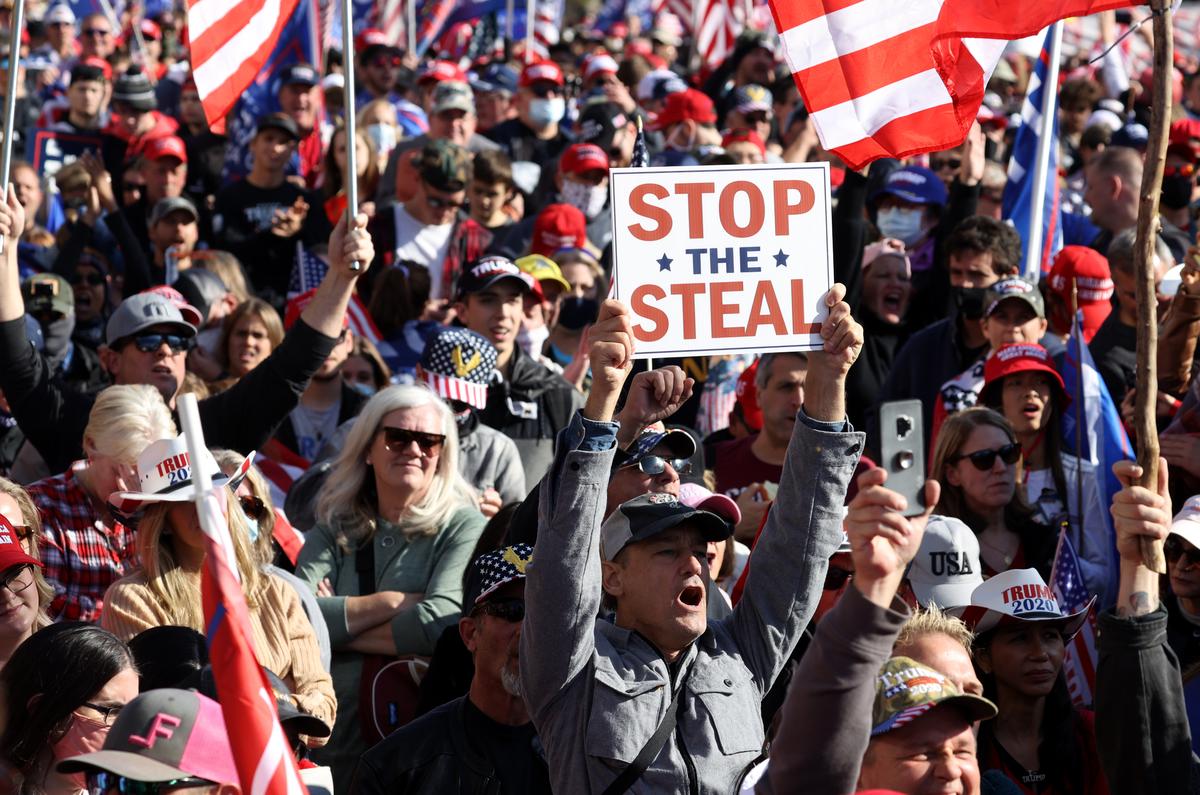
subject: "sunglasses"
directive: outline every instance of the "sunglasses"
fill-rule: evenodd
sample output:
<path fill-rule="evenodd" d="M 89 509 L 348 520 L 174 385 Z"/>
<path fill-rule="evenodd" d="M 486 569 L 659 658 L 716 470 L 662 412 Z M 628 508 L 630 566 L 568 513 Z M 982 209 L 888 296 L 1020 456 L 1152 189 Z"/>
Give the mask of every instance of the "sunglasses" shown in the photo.
<path fill-rule="evenodd" d="M 840 590 L 847 582 L 853 578 L 854 572 L 849 570 L 835 567 L 830 567 L 827 572 L 822 590 L 829 592 Z"/>
<path fill-rule="evenodd" d="M 243 513 L 249 518 L 260 521 L 267 515 L 267 508 L 263 500 L 256 496 L 243 496 L 238 498 Z"/>
<path fill-rule="evenodd" d="M 942 159 L 930 159 L 929 163 L 930 169 L 936 172 L 947 168 L 956 170 L 960 168 L 962 163 L 962 158 L 948 158 Z"/>
<path fill-rule="evenodd" d="M 213 786 L 212 782 L 203 779 L 191 777 L 159 782 L 144 782 L 104 771 L 88 773 L 86 778 L 88 795 L 102 795 L 113 792 L 122 793 L 122 795 L 157 795 L 164 790 L 204 786 Z"/>
<path fill-rule="evenodd" d="M 1021 446 L 1017 443 L 1010 443 L 999 448 L 979 450 L 969 454 L 960 454 L 953 457 L 949 463 L 953 464 L 964 459 L 969 459 L 974 467 L 981 471 L 989 471 L 993 466 L 997 456 L 1007 465 L 1015 464 L 1021 454 Z"/>
<path fill-rule="evenodd" d="M 490 600 L 476 605 L 473 613 L 490 615 L 512 623 L 517 623 L 523 620 L 525 613 L 525 600 L 518 598 Z"/>
<path fill-rule="evenodd" d="M 535 83 L 529 87 L 532 94 L 539 98 L 546 98 L 552 95 L 562 96 L 562 88 L 552 83 Z"/>
<path fill-rule="evenodd" d="M 1164 542 L 1164 555 L 1168 562 L 1173 564 L 1183 558 L 1185 567 L 1200 563 L 1200 551 L 1176 536 L 1169 536 Z"/>
<path fill-rule="evenodd" d="M 435 210 L 452 209 L 459 210 L 467 205 L 466 200 L 460 202 L 456 202 L 447 198 L 437 196 L 427 193 L 427 200 L 431 208 Z"/>
<path fill-rule="evenodd" d="M 133 336 L 131 341 L 141 352 L 150 353 L 158 351 L 164 342 L 174 354 L 190 350 L 194 339 L 175 334 L 150 333 Z"/>
<path fill-rule="evenodd" d="M 744 115 L 745 121 L 749 124 L 756 124 L 765 123 L 769 120 L 767 112 L 763 111 L 756 111 Z"/>
<path fill-rule="evenodd" d="M 390 452 L 397 453 L 406 451 L 415 442 L 423 455 L 430 456 L 437 455 L 445 442 L 445 435 L 429 433 L 388 426 L 384 426 L 381 430 L 384 436 L 384 447 Z"/>
<path fill-rule="evenodd" d="M 81 35 L 92 37 L 107 37 L 112 35 L 112 31 L 105 29 L 88 28 L 81 31 Z"/>
<path fill-rule="evenodd" d="M 125 705 L 121 704 L 115 705 L 104 706 L 85 701 L 81 705 L 89 708 L 101 714 L 101 721 L 107 726 L 112 726 Z"/>
<path fill-rule="evenodd" d="M 378 67 L 388 67 L 397 68 L 401 66 L 402 62 L 400 57 L 396 56 L 380 56 L 373 59 L 370 63 L 371 66 Z"/>
<path fill-rule="evenodd" d="M 654 455 L 645 456 L 634 464 L 630 464 L 623 468 L 638 468 L 643 474 L 652 475 L 658 475 L 663 473 L 669 463 L 678 475 L 690 474 L 692 468 L 690 459 L 686 458 L 669 459 Z"/>
<path fill-rule="evenodd" d="M 72 276 L 70 283 L 74 286 L 86 285 L 94 287 L 103 285 L 105 282 L 105 277 L 99 273 L 95 273 L 81 274 L 77 273 Z"/>
<path fill-rule="evenodd" d="M 1176 176 L 1191 177 L 1197 173 L 1196 164 L 1188 163 L 1178 166 L 1168 166 L 1164 167 L 1164 177 L 1172 177 Z"/>

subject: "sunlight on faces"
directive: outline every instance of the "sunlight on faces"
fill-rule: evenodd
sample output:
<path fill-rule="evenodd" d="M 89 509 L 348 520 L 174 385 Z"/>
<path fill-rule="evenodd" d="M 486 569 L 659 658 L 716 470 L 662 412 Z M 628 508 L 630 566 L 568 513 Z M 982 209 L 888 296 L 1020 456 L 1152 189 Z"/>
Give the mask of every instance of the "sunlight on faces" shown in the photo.
<path fill-rule="evenodd" d="M 418 407 L 396 410 L 385 415 L 369 448 L 365 463 L 373 468 L 377 493 L 389 492 L 401 495 L 417 495 L 416 500 L 427 491 L 436 473 L 440 453 L 424 454 L 416 442 L 412 442 L 405 448 L 392 451 L 387 449 L 384 426 L 441 435 L 443 431 L 441 417 L 436 407 L 430 404 Z"/>
<path fill-rule="evenodd" d="M 161 199 L 181 196 L 187 179 L 187 165 L 181 159 L 171 156 L 166 156 L 149 161 L 145 161 L 140 169 L 144 182 L 147 199 L 151 208 Z"/>
<path fill-rule="evenodd" d="M 464 605 L 464 615 L 459 622 L 459 629 L 465 646 L 472 655 L 476 677 L 485 677 L 485 681 L 493 687 L 505 689 L 513 697 L 521 694 L 509 691 L 509 685 L 519 681 L 520 669 L 519 647 L 523 621 L 514 622 L 482 612 L 471 615 L 474 606 Z M 525 580 L 515 580 L 504 585 L 488 596 L 488 600 L 524 599 Z"/>
<path fill-rule="evenodd" d="M 881 255 L 863 273 L 863 305 L 877 317 L 887 323 L 896 324 L 902 322 L 908 308 L 912 292 L 911 278 L 901 257 Z"/>
<path fill-rule="evenodd" d="M 297 126 L 302 133 L 312 130 L 316 123 L 316 115 L 318 104 L 318 87 L 299 84 L 291 84 L 281 88 L 279 95 L 281 110 L 295 121 Z"/>
<path fill-rule="evenodd" d="M 287 134 L 279 129 L 268 128 L 258 133 L 251 141 L 250 148 L 254 163 L 273 173 L 283 171 L 296 147 L 296 142 Z"/>
<path fill-rule="evenodd" d="M 31 220 L 33 215 L 41 205 L 42 199 L 42 193 L 39 179 L 36 171 L 29 167 L 22 166 L 12 169 L 12 181 L 18 201 L 26 211 L 27 220 Z"/>
<path fill-rule="evenodd" d="M 996 456 L 992 467 L 986 471 L 981 471 L 966 457 L 946 466 L 945 478 L 947 482 L 962 489 L 966 503 L 974 513 L 987 514 L 1007 506 L 1015 496 L 1016 480 L 1016 466 L 1004 463 L 1000 456 Z M 1004 431 L 992 425 L 980 425 L 973 429 L 959 452 L 965 456 L 978 451 L 999 449 L 1012 441 Z"/>
<path fill-rule="evenodd" d="M 1017 434 L 1034 433 L 1044 428 L 1051 412 L 1054 393 L 1051 379 L 1049 375 L 1035 371 L 1016 372 L 1006 377 L 1001 386 L 1002 412 Z"/>
<path fill-rule="evenodd" d="M 1028 698 L 1041 698 L 1050 694 L 1061 670 L 1065 655 L 1065 640 L 1059 622 L 1040 622 L 1030 621 L 1014 626 L 1002 627 L 996 630 L 988 647 L 977 650 L 977 660 L 982 670 L 994 676 L 1000 693 L 1006 691 Z"/>
<path fill-rule="evenodd" d="M 476 115 L 461 109 L 449 109 L 429 116 L 430 132 L 428 136 L 432 139 L 444 139 L 465 148 L 475 132 L 477 122 Z"/>
<path fill-rule="evenodd" d="M 524 315 L 524 290 L 516 279 L 504 279 L 481 291 L 467 295 L 464 300 L 456 303 L 457 316 L 467 328 L 485 336 L 501 354 L 511 352 Z"/>
<path fill-rule="evenodd" d="M 786 446 L 791 438 L 797 415 L 804 401 L 804 386 L 807 374 L 807 361 L 793 354 L 781 354 L 771 360 L 769 377 L 765 388 L 758 392 L 758 401 L 764 417 L 763 432 L 777 444 Z"/>
<path fill-rule="evenodd" d="M 910 643 L 904 646 L 896 645 L 891 655 L 908 657 L 946 676 L 961 692 L 979 696 L 983 696 L 983 686 L 979 680 L 970 656 L 961 643 L 949 636 L 940 632 L 929 632 L 918 636 Z"/>
<path fill-rule="evenodd" d="M 592 299 L 597 298 L 597 287 L 595 273 L 592 268 L 582 263 L 576 262 L 560 266 L 563 277 L 571 286 L 571 296 Z"/>
<path fill-rule="evenodd" d="M 976 795 L 980 792 L 980 773 L 976 756 L 976 740 L 966 714 L 953 705 L 938 706 L 904 726 L 871 739 L 862 764 L 858 784 L 858 789 L 889 789 L 909 795 L 945 795 L 949 793 Z"/>
<path fill-rule="evenodd" d="M 154 351 L 142 352 L 132 340 L 126 340 L 116 350 L 109 348 L 102 349 L 102 361 L 116 384 L 147 384 L 156 388 L 170 406 L 184 378 L 186 367 L 186 351 L 173 351 L 165 341 Z M 178 328 L 173 326 L 154 326 L 141 333 L 164 334 L 178 334 Z"/>
<path fill-rule="evenodd" d="M 952 286 L 969 288 L 974 287 L 987 288 L 1000 279 L 1000 275 L 993 268 L 993 257 L 991 252 L 982 252 L 966 249 L 949 254 L 949 259 L 950 282 Z"/>
<path fill-rule="evenodd" d="M 1034 309 L 1025 301 L 1018 299 L 1004 299 L 982 322 L 982 330 L 992 349 L 996 350 L 1006 344 L 1023 342 L 1028 343 L 1036 343 L 1045 335 L 1047 328 L 1047 321 L 1043 318 L 1038 317 Z"/>
<path fill-rule="evenodd" d="M 616 625 L 638 631 L 670 659 L 700 636 L 706 630 L 706 591 L 707 543 L 700 531 L 690 527 L 685 523 L 646 540 L 629 544 L 611 561 L 603 562 L 604 589 L 617 601 Z"/>
<path fill-rule="evenodd" d="M 1168 562 L 1168 571 L 1172 593 L 1181 599 L 1200 600 L 1200 562 L 1200 551 L 1189 542 L 1176 535 L 1172 537 L 1180 543 L 1186 554 L 1182 555 L 1175 560 Z"/>
<path fill-rule="evenodd" d="M 495 226 L 507 219 L 502 209 L 509 197 L 510 193 L 502 183 L 487 183 L 473 180 L 469 186 L 470 207 L 471 217 L 478 222 L 486 226 Z"/>
<path fill-rule="evenodd" d="M 230 334 L 227 353 L 230 373 L 239 378 L 252 370 L 268 357 L 272 349 L 268 329 L 255 314 L 246 313 L 238 320 Z"/>
<path fill-rule="evenodd" d="M 347 174 L 347 155 L 346 134 L 343 129 L 334 134 L 334 159 L 342 175 Z M 357 137 L 356 156 L 356 171 L 359 177 L 364 175 L 369 165 L 370 157 L 370 152 L 367 144 L 360 133 Z"/>
<path fill-rule="evenodd" d="M 638 466 L 623 466 L 613 473 L 608 483 L 606 516 L 610 514 L 626 501 L 647 493 L 666 493 L 678 498 L 680 491 L 680 477 L 669 461 L 673 454 L 667 444 L 659 444 L 649 454 L 663 457 L 666 461 L 663 472 L 656 475 L 645 474 Z"/>
<path fill-rule="evenodd" d="M 10 583 L 11 587 L 0 587 L 0 637 L 8 639 L 25 637 L 31 632 L 37 620 L 39 595 L 32 566 L 27 563 L 7 568 L 0 575 L 0 580 Z M 17 589 L 20 593 L 13 593 L 12 589 Z"/>
<path fill-rule="evenodd" d="M 105 97 L 105 85 L 101 82 L 89 80 L 81 80 L 70 85 L 67 91 L 68 108 L 78 115 L 90 118 L 96 117 L 101 111 Z"/>

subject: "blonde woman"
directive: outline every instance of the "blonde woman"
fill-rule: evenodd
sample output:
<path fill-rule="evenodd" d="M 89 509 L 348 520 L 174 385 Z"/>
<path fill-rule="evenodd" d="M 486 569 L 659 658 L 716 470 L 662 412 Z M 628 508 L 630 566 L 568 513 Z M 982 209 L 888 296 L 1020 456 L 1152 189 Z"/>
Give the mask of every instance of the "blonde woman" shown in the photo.
<path fill-rule="evenodd" d="M 240 378 L 252 370 L 268 357 L 272 351 L 280 345 L 285 335 L 283 324 L 277 311 L 268 303 L 258 298 L 251 298 L 236 307 L 224 320 L 215 356 L 225 371 L 235 379 Z"/>
<path fill-rule="evenodd" d="M 137 469 L 140 491 L 121 491 L 110 495 L 109 502 L 125 513 L 138 512 L 138 548 L 143 568 L 113 584 L 107 591 L 101 625 L 126 642 L 142 631 L 157 626 L 185 626 L 204 633 L 200 580 L 207 548 L 193 502 L 194 488 L 185 440 L 181 436 L 154 442 L 139 455 Z M 224 513 L 233 540 L 234 558 L 251 615 L 252 640 L 259 662 L 280 677 L 292 690 L 297 706 L 331 724 L 335 720 L 336 702 L 328 673 L 323 669 L 315 636 L 297 595 L 286 582 L 263 572 L 251 543 L 246 520 L 233 494 L 251 464 L 246 458 L 233 479 L 223 475 L 212 456 L 205 451 L 201 463 L 212 475 L 219 496 L 224 502 Z"/>
<path fill-rule="evenodd" d="M 139 453 L 154 440 L 177 435 L 176 427 L 159 391 L 148 385 L 111 386 L 100 393 L 90 412 L 83 445 L 87 458 L 61 474 L 31 484 L 28 491 L 41 516 L 40 557 L 46 566 L 45 575 L 55 594 L 48 610 L 54 620 L 98 621 L 107 587 L 139 565 L 134 533 L 106 504 L 108 495 L 133 483 L 133 471 Z"/>
<path fill-rule="evenodd" d="M 474 492 L 459 473 L 457 432 L 453 414 L 440 398 L 423 386 L 392 386 L 377 393 L 362 409 L 317 500 L 318 525 L 309 532 L 297 564 L 297 575 L 314 589 L 329 628 L 334 651 L 333 668 L 340 706 L 332 742 L 318 758 L 335 769 L 336 791 L 347 791 L 356 760 L 367 749 L 360 732 L 359 684 L 365 655 L 431 655 L 438 638 L 461 614 L 463 572 L 485 523 Z M 375 583 L 359 575 L 357 567 L 368 564 Z"/>

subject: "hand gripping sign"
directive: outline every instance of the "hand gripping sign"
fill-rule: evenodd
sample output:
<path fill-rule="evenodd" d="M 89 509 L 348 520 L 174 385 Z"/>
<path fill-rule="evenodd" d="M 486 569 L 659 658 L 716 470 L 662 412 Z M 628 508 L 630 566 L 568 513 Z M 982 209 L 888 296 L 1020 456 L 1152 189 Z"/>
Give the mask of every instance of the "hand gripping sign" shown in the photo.
<path fill-rule="evenodd" d="M 775 165 L 613 169 L 610 175 L 614 261 L 612 296 L 631 307 L 637 357 L 745 353 L 820 349 L 819 326 L 827 311 L 821 300 L 833 282 L 829 166 L 825 163 Z"/>

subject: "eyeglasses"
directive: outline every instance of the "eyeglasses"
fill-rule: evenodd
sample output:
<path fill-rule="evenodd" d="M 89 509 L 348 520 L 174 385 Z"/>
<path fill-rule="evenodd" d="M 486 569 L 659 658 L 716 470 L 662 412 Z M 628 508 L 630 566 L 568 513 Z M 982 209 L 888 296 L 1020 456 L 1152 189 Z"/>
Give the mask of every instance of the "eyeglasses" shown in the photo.
<path fill-rule="evenodd" d="M 967 454 L 960 454 L 953 457 L 949 463 L 953 464 L 964 459 L 969 459 L 975 468 L 981 471 L 986 471 L 992 468 L 998 455 L 1006 465 L 1015 464 L 1021 454 L 1021 446 L 1017 443 L 1011 443 L 996 449 L 986 449 Z"/>
<path fill-rule="evenodd" d="M 1191 177 L 1197 173 L 1196 165 L 1192 163 L 1187 163 L 1177 166 L 1166 166 L 1163 173 L 1164 177 L 1172 177 L 1176 176 Z"/>
<path fill-rule="evenodd" d="M 525 600 L 517 598 L 511 598 L 486 601 L 475 606 L 473 613 L 490 615 L 512 623 L 517 623 L 523 620 L 525 613 Z"/>
<path fill-rule="evenodd" d="M 116 720 L 119 714 L 125 705 L 121 704 L 104 706 L 95 704 L 90 702 L 83 702 L 81 706 L 87 707 L 101 714 L 101 721 L 106 725 L 111 727 Z"/>
<path fill-rule="evenodd" d="M 69 282 L 74 286 L 86 285 L 94 287 L 103 285 L 105 282 L 105 277 L 99 273 L 91 273 L 85 274 L 75 273 Z"/>
<path fill-rule="evenodd" d="M 86 28 L 81 31 L 81 35 L 91 37 L 107 37 L 112 35 L 111 31 L 106 29 Z"/>
<path fill-rule="evenodd" d="M 397 68 L 401 66 L 402 62 L 400 57 L 396 56 L 380 56 L 370 60 L 370 65 L 376 67 L 388 67 Z"/>
<path fill-rule="evenodd" d="M 3 575 L 0 575 L 0 588 L 6 588 L 14 595 L 18 595 L 23 592 L 33 584 L 34 580 L 32 572 L 32 565 L 28 564 L 23 564 L 16 567 Z"/>
<path fill-rule="evenodd" d="M 190 350 L 193 342 L 192 338 L 174 334 L 151 333 L 132 336 L 131 342 L 142 352 L 150 353 L 158 351 L 165 341 L 173 353 L 178 353 Z"/>
<path fill-rule="evenodd" d="M 102 771 L 88 773 L 86 778 L 88 795 L 103 795 L 114 792 L 124 795 L 157 795 L 164 790 L 205 786 L 211 787 L 213 783 L 204 779 L 191 777 L 159 782 L 145 782 Z"/>
<path fill-rule="evenodd" d="M 437 455 L 445 442 L 445 435 L 422 432 L 408 429 L 385 426 L 381 430 L 384 436 L 384 446 L 390 452 L 396 453 L 406 451 L 414 441 L 420 449 L 422 454 L 429 456 Z"/>
<path fill-rule="evenodd" d="M 543 82 L 531 85 L 529 89 L 533 95 L 539 98 L 546 98 L 552 95 L 562 96 L 562 89 L 554 83 Z"/>
<path fill-rule="evenodd" d="M 670 464 L 677 474 L 682 475 L 690 474 L 692 468 L 690 458 L 680 458 L 670 459 L 653 455 L 642 457 L 636 464 L 630 464 L 623 468 L 637 468 L 643 473 L 649 475 L 659 475 L 665 471 L 667 464 Z"/>
<path fill-rule="evenodd" d="M 434 195 L 427 192 L 426 197 L 431 208 L 435 210 L 452 209 L 460 209 L 466 206 L 466 200 L 456 202 L 447 198 Z"/>
<path fill-rule="evenodd" d="M 931 158 L 929 162 L 930 169 L 936 172 L 945 169 L 951 169 L 956 170 L 960 168 L 962 163 L 962 158 Z"/>
<path fill-rule="evenodd" d="M 1197 549 L 1176 536 L 1169 536 L 1164 542 L 1164 555 L 1169 563 L 1173 564 L 1182 558 L 1184 567 L 1200 563 L 1200 549 Z"/>
<path fill-rule="evenodd" d="M 840 590 L 847 582 L 853 578 L 855 572 L 845 569 L 831 566 L 827 571 L 823 587 L 823 590 L 829 592 Z"/>
<path fill-rule="evenodd" d="M 981 193 L 981 197 L 989 201 L 996 203 L 1001 203 L 1003 200 L 1003 191 L 998 189 L 984 189 Z"/>
<path fill-rule="evenodd" d="M 260 522 L 267 514 L 267 508 L 263 500 L 256 496 L 243 496 L 238 498 L 243 512 L 247 517 Z"/>
<path fill-rule="evenodd" d="M 743 115 L 747 124 L 757 124 L 766 123 L 769 119 L 766 111 L 755 111 Z"/>

